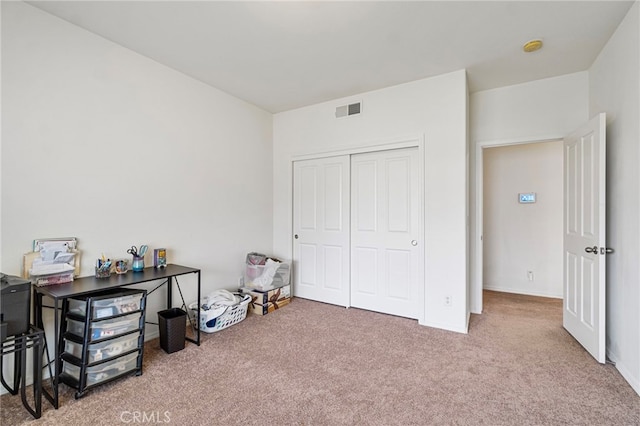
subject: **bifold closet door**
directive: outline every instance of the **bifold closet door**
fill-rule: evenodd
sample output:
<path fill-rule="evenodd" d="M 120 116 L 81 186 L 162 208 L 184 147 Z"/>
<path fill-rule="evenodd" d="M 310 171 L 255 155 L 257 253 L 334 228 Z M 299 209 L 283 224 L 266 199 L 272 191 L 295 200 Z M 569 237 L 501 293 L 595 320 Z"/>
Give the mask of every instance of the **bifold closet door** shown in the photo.
<path fill-rule="evenodd" d="M 422 232 L 420 220 L 422 208 L 419 153 L 417 148 L 401 149 L 354 155 L 351 159 L 351 306 L 384 313 L 418 319 L 420 315 L 422 292 L 424 277 L 423 265 L 424 243 L 421 239 Z"/>
<path fill-rule="evenodd" d="M 346 155 L 319 159 L 306 160 L 294 162 L 294 175 L 293 250 L 295 263 L 294 268 L 294 296 L 349 307 L 349 205 L 350 157 Z"/>

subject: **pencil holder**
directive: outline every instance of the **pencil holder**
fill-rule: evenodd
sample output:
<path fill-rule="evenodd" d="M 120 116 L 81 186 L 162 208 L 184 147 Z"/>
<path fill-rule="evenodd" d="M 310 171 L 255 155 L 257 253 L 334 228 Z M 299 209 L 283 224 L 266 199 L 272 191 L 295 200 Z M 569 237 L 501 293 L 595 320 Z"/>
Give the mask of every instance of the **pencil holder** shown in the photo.
<path fill-rule="evenodd" d="M 129 261 L 126 259 L 118 259 L 115 263 L 115 270 L 117 274 L 126 274 L 129 268 Z"/>
<path fill-rule="evenodd" d="M 144 257 L 138 256 L 133 256 L 132 267 L 132 271 L 135 272 L 142 272 L 145 266 L 144 265 Z"/>
<path fill-rule="evenodd" d="M 95 277 L 98 278 L 109 278 L 111 274 L 111 271 L 109 267 L 106 268 L 102 267 L 95 267 Z"/>

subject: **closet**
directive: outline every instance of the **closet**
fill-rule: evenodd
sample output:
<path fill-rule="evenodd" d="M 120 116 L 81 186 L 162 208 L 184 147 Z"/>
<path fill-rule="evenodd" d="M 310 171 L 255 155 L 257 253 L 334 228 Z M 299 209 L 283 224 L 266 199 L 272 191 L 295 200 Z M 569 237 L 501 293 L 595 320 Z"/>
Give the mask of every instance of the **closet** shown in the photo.
<path fill-rule="evenodd" d="M 293 252 L 296 265 L 294 292 L 296 296 L 347 307 L 351 306 L 384 313 L 418 319 L 423 306 L 424 284 L 423 195 L 421 150 L 417 147 L 409 147 L 301 160 L 294 162 L 294 183 Z"/>

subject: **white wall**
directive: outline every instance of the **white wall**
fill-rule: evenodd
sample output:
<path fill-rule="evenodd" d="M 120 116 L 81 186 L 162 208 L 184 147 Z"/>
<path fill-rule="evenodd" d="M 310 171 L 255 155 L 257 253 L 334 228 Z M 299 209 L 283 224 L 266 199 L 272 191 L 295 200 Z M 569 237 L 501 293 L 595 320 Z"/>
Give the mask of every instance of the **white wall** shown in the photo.
<path fill-rule="evenodd" d="M 425 140 L 426 161 L 425 168 L 425 206 L 426 214 L 425 235 L 426 275 L 424 324 L 436 327 L 463 332 L 467 330 L 466 271 L 466 150 L 467 144 L 466 115 L 467 101 L 466 76 L 463 70 L 444 75 L 281 113 L 274 116 L 274 184 L 274 250 L 276 255 L 292 258 L 292 158 L 297 155 L 334 151 L 383 143 L 401 139 L 405 136 L 423 135 Z M 355 101 L 363 101 L 363 114 L 349 118 L 335 119 L 335 107 Z M 445 307 L 443 302 L 446 295 L 453 297 L 452 307 Z"/>
<path fill-rule="evenodd" d="M 478 248 L 481 243 L 478 222 L 481 218 L 477 209 L 478 186 L 481 182 L 476 174 L 478 155 L 486 147 L 527 141 L 534 142 L 561 138 L 570 133 L 586 122 L 589 118 L 588 103 L 588 72 L 581 72 L 495 89 L 472 93 L 470 97 L 470 135 L 472 143 L 470 167 L 471 185 L 470 197 L 471 215 L 471 301 L 470 310 L 478 314 L 482 309 L 482 282 L 477 278 L 482 276 L 481 263 L 477 261 Z"/>
<path fill-rule="evenodd" d="M 614 248 L 616 253 L 607 256 L 607 356 L 616 362 L 616 367 L 640 395 L 640 173 L 638 169 L 640 154 L 640 5 L 636 2 L 589 70 L 590 115 L 607 112 L 607 246 Z"/>
<path fill-rule="evenodd" d="M 217 288 L 234 288 L 248 250 L 271 251 L 272 243 L 272 115 L 133 52 L 21 2 L 2 2 L 2 164 L 1 271 L 20 275 L 22 255 L 30 250 L 33 238 L 76 236 L 83 254 L 82 275 L 93 274 L 93 260 L 103 253 L 109 257 L 127 256 L 126 249 L 133 244 L 168 248 L 168 262 L 202 268 L 203 295 Z M 195 300 L 195 276 L 180 278 L 187 302 Z M 164 298 L 158 294 L 150 296 L 148 318 L 152 321 Z M 147 329 L 149 335 L 156 333 L 155 325 Z"/>
<path fill-rule="evenodd" d="M 485 149 L 483 157 L 484 209 L 483 241 L 484 245 L 484 288 L 497 291 L 562 298 L 563 294 L 562 281 L 563 213 L 563 141 L 550 142 L 505 146 Z M 536 192 L 536 203 L 519 204 L 518 193 Z M 532 271 L 532 280 L 528 275 L 528 271 Z"/>

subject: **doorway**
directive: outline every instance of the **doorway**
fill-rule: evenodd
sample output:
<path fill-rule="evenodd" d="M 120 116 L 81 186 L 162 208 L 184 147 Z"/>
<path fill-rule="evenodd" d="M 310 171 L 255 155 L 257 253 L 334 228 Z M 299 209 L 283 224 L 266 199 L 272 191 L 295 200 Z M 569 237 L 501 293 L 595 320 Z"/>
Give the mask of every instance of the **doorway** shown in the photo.
<path fill-rule="evenodd" d="M 562 254 L 563 264 L 563 326 L 599 363 L 604 363 L 606 354 L 606 304 L 606 255 L 614 251 L 606 244 L 606 113 L 599 113 L 563 139 L 563 250 Z M 481 143 L 477 144 L 476 167 L 477 190 L 476 195 L 476 228 L 479 238 L 476 242 L 476 262 L 474 296 L 474 311 L 480 313 L 482 308 L 483 256 L 483 196 L 484 192 L 483 173 L 483 149 L 493 146 L 519 144 L 515 143 Z"/>
<path fill-rule="evenodd" d="M 493 147 L 483 150 L 483 289 L 511 293 L 562 299 L 563 189 L 563 140 Z"/>
<path fill-rule="evenodd" d="M 476 143 L 475 162 L 476 188 L 475 199 L 475 205 L 476 219 L 475 223 L 476 233 L 474 260 L 475 265 L 472 275 L 473 276 L 471 292 L 471 313 L 482 313 L 483 307 L 484 273 L 484 232 L 485 213 L 484 209 L 485 189 L 484 179 L 485 171 L 484 160 L 485 154 L 488 150 L 496 148 L 515 148 L 519 146 L 535 146 L 539 144 L 556 143 L 562 144 L 563 135 L 558 135 L 543 139 L 530 139 L 499 141 L 485 141 Z M 519 204 L 519 195 L 521 192 L 525 194 L 535 192 L 533 188 L 519 190 L 512 194 L 512 208 L 515 204 Z M 530 275 L 528 273 L 529 269 L 525 265 L 524 278 L 528 283 Z M 533 270 L 533 278 L 535 283 L 536 277 L 535 270 Z M 558 212 L 562 219 L 562 207 Z M 560 167 L 562 171 L 562 163 Z M 531 284 L 523 284 L 526 286 Z"/>

